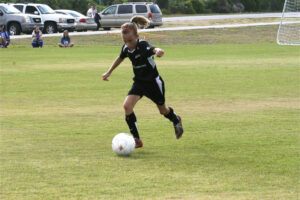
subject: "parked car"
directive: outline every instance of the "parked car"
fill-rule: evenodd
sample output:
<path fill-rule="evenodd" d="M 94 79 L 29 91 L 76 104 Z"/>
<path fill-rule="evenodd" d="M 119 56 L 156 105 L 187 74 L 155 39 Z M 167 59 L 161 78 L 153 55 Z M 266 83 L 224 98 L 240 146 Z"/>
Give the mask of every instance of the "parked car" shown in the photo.
<path fill-rule="evenodd" d="M 162 14 L 160 9 L 158 5 L 153 3 L 145 2 L 135 2 L 137 3 L 132 2 L 128 3 L 118 4 L 110 6 L 100 13 L 101 19 L 100 21 L 102 26 L 105 30 L 108 30 L 113 27 L 121 27 L 121 25 L 127 22 L 129 22 L 132 17 L 138 15 L 143 16 L 149 19 L 150 21 L 150 28 L 154 28 L 156 26 L 160 26 L 163 24 L 162 19 Z"/>
<path fill-rule="evenodd" d="M 82 14 L 76 11 L 68 10 L 55 10 L 56 13 L 65 15 L 69 15 L 75 18 L 75 30 L 78 31 L 96 30 L 97 29 L 97 25 L 94 20 L 95 19 L 85 16 Z"/>
<path fill-rule="evenodd" d="M 41 16 L 44 27 L 43 32 L 48 34 L 52 33 L 61 32 L 65 30 L 74 31 L 75 29 L 75 18 L 71 16 L 68 16 L 55 13 L 55 11 L 47 5 L 45 4 L 40 4 L 26 3 L 24 4 L 18 3 L 11 4 L 23 13 L 28 14 L 32 14 L 37 16 Z"/>
<path fill-rule="evenodd" d="M 32 32 L 33 28 L 35 25 L 41 27 L 39 28 L 43 28 L 43 26 L 41 18 L 33 15 L 27 15 L 23 14 L 13 6 L 6 4 L 0 3 L 0 25 L 5 25 L 7 28 L 11 35 L 20 35 L 21 32 L 27 33 Z"/>

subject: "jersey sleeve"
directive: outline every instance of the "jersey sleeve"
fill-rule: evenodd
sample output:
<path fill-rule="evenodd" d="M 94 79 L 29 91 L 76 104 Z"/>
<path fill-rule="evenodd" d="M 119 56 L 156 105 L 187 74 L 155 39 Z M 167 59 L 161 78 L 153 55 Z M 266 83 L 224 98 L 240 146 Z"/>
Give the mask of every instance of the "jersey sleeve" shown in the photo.
<path fill-rule="evenodd" d="M 146 41 L 143 41 L 143 45 L 146 49 L 147 58 L 148 57 L 153 56 L 155 53 L 152 51 L 156 48 L 154 47 Z"/>
<path fill-rule="evenodd" d="M 120 56 L 118 56 L 122 59 L 125 59 L 127 56 L 126 52 L 126 48 L 124 44 L 121 50 Z"/>
<path fill-rule="evenodd" d="M 8 31 L 5 31 L 5 35 L 7 40 L 10 40 L 10 36 Z"/>

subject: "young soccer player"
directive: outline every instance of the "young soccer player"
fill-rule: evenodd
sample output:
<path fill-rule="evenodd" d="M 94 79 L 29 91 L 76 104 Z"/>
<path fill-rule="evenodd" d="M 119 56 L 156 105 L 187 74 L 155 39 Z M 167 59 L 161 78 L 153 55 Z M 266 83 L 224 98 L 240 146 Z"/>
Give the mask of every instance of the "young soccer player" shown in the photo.
<path fill-rule="evenodd" d="M 0 48 L 7 48 L 9 46 L 10 42 L 10 36 L 8 31 L 6 30 L 4 25 L 0 25 Z"/>
<path fill-rule="evenodd" d="M 173 109 L 165 104 L 165 91 L 163 79 L 159 76 L 153 56 L 161 57 L 165 54 L 162 49 L 153 47 L 146 41 L 139 39 L 138 30 L 138 26 L 146 27 L 149 23 L 149 20 L 143 17 L 137 16 L 132 18 L 131 22 L 123 24 L 121 28 L 122 30 L 122 38 L 125 44 L 123 46 L 121 52 L 107 72 L 102 75 L 102 80 L 108 81 L 108 78 L 112 73 L 127 56 L 131 60 L 134 73 L 134 82 L 131 89 L 129 91 L 123 105 L 126 117 L 126 121 L 132 134 L 135 139 L 137 149 L 143 146 L 143 142 L 140 138 L 137 126 L 137 121 L 133 109 L 137 102 L 144 96 L 148 97 L 150 99 L 156 104 L 161 114 L 170 120 L 174 124 L 176 138 L 179 139 L 183 133 L 183 129 L 180 116 L 176 115 Z"/>
<path fill-rule="evenodd" d="M 64 48 L 69 47 L 73 47 L 74 45 L 75 44 L 71 43 L 71 39 L 70 39 L 68 30 L 65 30 L 63 34 L 63 38 L 62 36 L 61 41 L 58 45 L 60 46 L 58 47 L 66 47 Z"/>
<path fill-rule="evenodd" d="M 42 48 L 43 46 L 42 33 L 38 26 L 35 26 L 32 34 L 32 47 L 35 48 L 40 48 L 38 47 Z"/>

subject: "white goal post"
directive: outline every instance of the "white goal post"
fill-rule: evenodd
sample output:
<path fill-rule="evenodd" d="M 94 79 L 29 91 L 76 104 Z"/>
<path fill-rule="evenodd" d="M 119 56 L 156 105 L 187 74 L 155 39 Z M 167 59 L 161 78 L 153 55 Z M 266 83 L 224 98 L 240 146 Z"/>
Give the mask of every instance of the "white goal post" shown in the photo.
<path fill-rule="evenodd" d="M 280 24 L 277 35 L 277 43 L 280 45 L 300 45 L 300 0 L 285 0 L 282 16 Z"/>

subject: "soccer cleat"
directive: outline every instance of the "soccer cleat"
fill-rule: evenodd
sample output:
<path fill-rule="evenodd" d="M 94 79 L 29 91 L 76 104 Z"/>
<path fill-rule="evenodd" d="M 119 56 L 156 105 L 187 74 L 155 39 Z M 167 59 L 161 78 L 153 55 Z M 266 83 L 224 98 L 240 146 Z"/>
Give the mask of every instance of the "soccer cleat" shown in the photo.
<path fill-rule="evenodd" d="M 142 148 L 143 147 L 143 143 L 142 140 L 138 139 L 139 138 L 134 138 L 135 140 L 136 145 L 135 148 Z"/>
<path fill-rule="evenodd" d="M 181 138 L 184 131 L 183 132 L 183 128 L 181 118 L 178 114 L 177 117 L 179 121 L 179 123 L 177 123 L 174 127 L 175 131 L 176 139 L 180 139 Z"/>

